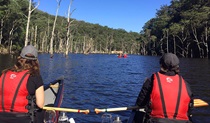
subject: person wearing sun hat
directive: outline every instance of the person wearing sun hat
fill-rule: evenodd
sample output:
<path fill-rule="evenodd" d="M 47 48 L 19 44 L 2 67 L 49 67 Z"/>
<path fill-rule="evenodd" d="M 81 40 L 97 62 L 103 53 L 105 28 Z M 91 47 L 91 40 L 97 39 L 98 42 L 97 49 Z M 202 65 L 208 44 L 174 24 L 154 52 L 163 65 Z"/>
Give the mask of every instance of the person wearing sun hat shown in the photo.
<path fill-rule="evenodd" d="M 151 77 L 146 79 L 144 83 L 136 101 L 136 105 L 140 107 L 142 107 L 146 109 L 145 121 L 143 122 L 148 123 L 191 123 L 191 111 L 193 108 L 193 94 L 188 83 L 185 81 L 181 75 L 179 75 L 180 70 L 179 69 L 179 63 L 180 63 L 179 59 L 175 54 L 171 53 L 166 53 L 161 56 L 161 57 L 159 61 L 160 65 L 160 71 L 158 72 L 153 73 Z"/>
<path fill-rule="evenodd" d="M 20 123 L 27 123 L 31 122 L 36 123 L 44 123 L 43 119 L 44 119 L 42 108 L 44 105 L 44 89 L 42 77 L 41 78 L 38 57 L 38 53 L 37 49 L 33 46 L 32 45 L 28 45 L 23 48 L 20 54 L 17 58 L 16 62 L 13 66 L 2 71 L 2 74 L 0 80 L 0 122 L 5 123 L 3 122 L 15 123 L 19 122 Z"/>

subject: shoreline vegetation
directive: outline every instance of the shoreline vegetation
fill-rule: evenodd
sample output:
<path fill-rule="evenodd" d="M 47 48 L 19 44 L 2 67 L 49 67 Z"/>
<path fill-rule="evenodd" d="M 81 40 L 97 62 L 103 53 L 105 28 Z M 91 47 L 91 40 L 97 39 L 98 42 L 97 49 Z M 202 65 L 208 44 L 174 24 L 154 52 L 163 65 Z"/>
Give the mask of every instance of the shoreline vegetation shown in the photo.
<path fill-rule="evenodd" d="M 6 48 L 2 47 L 0 47 L 0 54 L 4 55 L 9 54 L 17 54 L 19 52 L 21 52 L 16 50 L 17 51 L 8 52 L 10 51 Z M 123 51 L 112 51 L 111 53 L 101 52 L 91 52 L 91 54 L 114 54 L 118 55 L 119 53 L 123 53 Z M 37 51 L 40 53 L 49 53 L 47 52 L 43 52 Z M 88 55 L 90 53 L 81 53 L 84 54 Z M 58 53 L 64 53 L 62 52 L 55 52 Z"/>
<path fill-rule="evenodd" d="M 96 53 L 101 53 L 112 54 L 112 51 L 122 51 L 128 54 L 133 54 L 155 56 L 160 56 L 164 53 L 170 52 L 175 54 L 179 57 L 192 58 L 210 58 L 210 20 L 209 12 L 210 10 L 210 1 L 196 0 L 181 0 L 183 1 L 175 0 L 171 1 L 170 5 L 164 5 L 156 12 L 156 16 L 147 21 L 139 33 L 135 32 L 128 32 L 123 29 L 113 29 L 106 26 L 102 26 L 98 24 L 92 24 L 84 21 L 80 21 L 70 17 L 73 11 L 68 11 L 68 17 L 58 16 L 57 14 L 54 16 L 37 9 L 40 3 L 32 3 L 32 1 L 24 0 L 5 0 L 0 2 L 0 19 L 0 50 L 1 54 L 18 52 L 23 47 L 30 44 L 36 47 L 39 52 L 50 53 L 53 57 L 53 53 L 63 53 L 67 56 L 70 53 L 81 53 L 85 54 Z M 60 7 L 51 9 L 58 10 Z"/>

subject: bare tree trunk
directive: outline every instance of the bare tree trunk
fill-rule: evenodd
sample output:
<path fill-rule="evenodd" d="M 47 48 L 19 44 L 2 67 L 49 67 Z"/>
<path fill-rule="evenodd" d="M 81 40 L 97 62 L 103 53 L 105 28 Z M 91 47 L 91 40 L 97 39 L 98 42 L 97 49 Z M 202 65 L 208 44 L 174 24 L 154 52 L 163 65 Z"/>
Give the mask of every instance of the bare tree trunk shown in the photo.
<path fill-rule="evenodd" d="M 111 51 L 111 48 L 113 47 L 111 47 L 113 42 L 114 42 L 113 36 L 112 34 L 110 38 L 109 40 L 110 40 L 109 47 L 109 51 L 108 51 L 110 55 Z"/>
<path fill-rule="evenodd" d="M 79 51 L 78 45 L 77 47 L 78 42 L 74 42 L 74 45 L 75 53 L 78 53 Z"/>
<path fill-rule="evenodd" d="M 169 33 L 168 35 L 169 32 L 167 28 L 166 30 L 166 34 L 167 46 L 167 54 L 169 51 L 169 39 L 168 41 Z"/>
<path fill-rule="evenodd" d="M 69 49 L 69 41 L 71 41 L 70 39 L 71 35 L 70 37 L 71 33 L 70 35 L 70 26 L 73 21 L 70 21 L 70 18 L 72 13 L 70 12 L 71 8 L 71 7 L 73 0 L 70 0 L 70 2 L 68 10 L 68 14 L 67 23 L 68 21 L 67 30 L 67 36 L 66 47 L 65 56 L 68 56 Z M 70 43 L 71 44 L 73 43 L 70 42 Z"/>
<path fill-rule="evenodd" d="M 206 22 L 205 33 L 205 38 L 203 42 L 205 47 L 206 47 L 206 56 L 209 57 L 209 53 L 208 44 L 209 33 L 208 28 L 208 21 Z"/>
<path fill-rule="evenodd" d="M 93 39 L 92 38 L 86 41 L 88 42 L 85 42 L 85 45 L 84 54 L 89 54 L 91 52 L 93 44 Z"/>
<path fill-rule="evenodd" d="M 9 50 L 10 54 L 12 51 L 13 40 L 10 41 L 10 46 Z"/>
<path fill-rule="evenodd" d="M 160 51 L 162 55 L 164 53 L 163 46 L 163 42 L 164 38 L 163 36 L 160 40 Z"/>
<path fill-rule="evenodd" d="M 13 23 L 12 28 L 9 33 L 9 53 L 13 52 L 12 51 L 12 46 L 13 42 L 12 44 L 13 36 L 13 32 L 16 30 L 14 22 Z"/>
<path fill-rule="evenodd" d="M 56 14 L 54 22 L 52 31 L 51 35 L 50 46 L 50 51 L 49 51 L 51 56 L 50 56 L 52 59 L 53 55 L 53 46 L 54 36 L 54 32 L 56 24 L 58 13 L 60 6 L 60 4 L 62 0 L 57 0 L 58 5 L 57 6 Z"/>
<path fill-rule="evenodd" d="M 17 28 L 17 26 L 15 25 L 17 25 L 16 21 L 13 21 L 11 31 L 10 29 L 9 36 L 9 43 L 8 41 L 9 49 L 9 53 L 13 52 L 12 51 L 13 38 L 14 32 Z"/>
<path fill-rule="evenodd" d="M 201 49 L 199 41 L 197 37 L 198 36 L 197 33 L 196 27 L 193 27 L 193 25 L 191 25 L 192 30 L 194 38 L 195 38 L 194 41 L 195 42 L 196 42 L 199 52 L 200 58 L 202 58 L 203 57 L 201 53 Z"/>
<path fill-rule="evenodd" d="M 83 48 L 82 49 L 84 50 L 82 50 L 84 54 L 85 50 L 86 42 L 86 37 L 84 36 L 83 44 Z"/>
<path fill-rule="evenodd" d="M 33 26 L 32 29 L 29 30 L 29 39 L 30 39 L 28 44 L 34 45 L 34 39 L 33 41 L 34 37 L 34 31 L 35 33 L 34 29 L 35 30 Z"/>
<path fill-rule="evenodd" d="M 105 48 L 105 52 L 107 53 L 108 52 L 108 48 L 109 40 L 107 35 L 107 38 Z"/>
<path fill-rule="evenodd" d="M 29 0 L 29 6 L 28 10 L 29 8 L 28 13 L 28 17 L 26 29 L 25 42 L 25 46 L 29 45 L 28 44 L 28 39 L 29 27 L 30 23 L 31 13 L 39 6 L 39 2 L 40 2 L 39 0 L 37 6 L 33 9 L 31 9 L 32 5 L 32 0 Z"/>
<path fill-rule="evenodd" d="M 174 48 L 174 54 L 176 54 L 176 39 L 174 34 L 173 36 Z"/>
<path fill-rule="evenodd" d="M 0 46 L 2 44 L 3 34 L 3 29 L 4 19 L 2 17 L 0 24 L 1 22 L 0 27 L 1 27 L 0 30 Z"/>
<path fill-rule="evenodd" d="M 72 35 L 70 35 L 70 51 L 72 54 L 73 50 L 73 44 Z M 75 44 L 76 44 L 76 43 L 75 42 Z"/>
<path fill-rule="evenodd" d="M 60 38 L 59 45 L 59 52 L 63 52 L 63 40 L 64 39 Z"/>
<path fill-rule="evenodd" d="M 34 34 L 35 32 L 34 37 L 34 46 L 38 48 L 37 41 L 37 26 L 35 26 L 35 30 Z"/>
<path fill-rule="evenodd" d="M 44 35 L 42 39 L 41 46 L 41 50 L 42 52 L 45 51 L 44 46 L 45 48 L 44 44 L 46 44 L 46 42 L 47 36 L 45 35 L 47 35 L 45 31 L 44 34 Z"/>
<path fill-rule="evenodd" d="M 176 51 L 177 54 L 178 52 L 180 56 L 181 55 L 183 57 L 187 57 L 189 52 L 188 49 L 188 48 L 190 44 L 190 42 L 187 42 L 187 38 L 189 34 L 188 32 L 184 30 L 184 27 L 182 27 L 181 32 L 181 36 L 177 35 L 174 36 L 178 39 L 179 39 L 180 42 L 179 45 L 177 45 L 175 46 L 181 50 L 181 52 L 178 51 L 180 50 Z"/>

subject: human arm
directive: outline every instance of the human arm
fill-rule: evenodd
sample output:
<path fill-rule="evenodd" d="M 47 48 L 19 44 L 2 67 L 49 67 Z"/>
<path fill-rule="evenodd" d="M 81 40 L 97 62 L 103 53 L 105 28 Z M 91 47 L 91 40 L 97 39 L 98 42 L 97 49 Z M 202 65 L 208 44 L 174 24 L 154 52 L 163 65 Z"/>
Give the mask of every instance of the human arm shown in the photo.
<path fill-rule="evenodd" d="M 140 92 L 136 101 L 136 105 L 140 107 L 144 107 L 145 106 L 149 103 L 150 99 L 150 95 L 152 90 L 153 84 L 152 82 L 153 76 L 151 78 L 147 78 L 144 83 Z"/>
<path fill-rule="evenodd" d="M 36 105 L 40 108 L 42 108 L 44 104 L 44 89 L 42 77 L 39 75 L 32 75 L 34 76 L 30 76 L 28 80 L 29 81 L 27 85 L 28 91 L 30 95 L 35 95 L 36 99 Z"/>
<path fill-rule="evenodd" d="M 186 86 L 189 97 L 190 97 L 190 101 L 188 109 L 188 116 L 191 121 L 192 116 L 192 112 L 194 108 L 194 96 L 190 87 L 189 83 L 185 81 Z"/>
<path fill-rule="evenodd" d="M 36 90 L 35 95 L 36 99 L 36 103 L 39 108 L 43 108 L 44 104 L 44 86 L 41 86 L 37 89 Z"/>

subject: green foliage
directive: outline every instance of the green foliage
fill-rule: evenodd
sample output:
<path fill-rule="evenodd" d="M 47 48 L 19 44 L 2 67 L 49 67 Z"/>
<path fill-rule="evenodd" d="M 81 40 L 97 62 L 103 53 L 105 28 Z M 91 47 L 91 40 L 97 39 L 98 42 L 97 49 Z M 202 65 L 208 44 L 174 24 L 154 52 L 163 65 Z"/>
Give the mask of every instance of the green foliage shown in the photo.
<path fill-rule="evenodd" d="M 176 53 L 178 56 L 187 57 L 201 57 L 199 58 L 209 57 L 209 50 L 208 48 L 210 44 L 209 37 L 210 33 L 210 27 L 209 29 L 210 23 L 209 24 L 210 16 L 210 1 L 208 0 L 172 0 L 171 5 L 167 6 L 165 5 L 160 8 L 161 9 L 156 12 L 156 17 L 151 19 L 147 22 L 145 24 L 143 29 L 144 29 L 141 34 L 144 37 L 146 37 L 154 35 L 156 36 L 156 47 L 158 47 L 155 52 L 158 54 L 162 54 L 162 51 L 167 51 Z M 151 38 L 146 38 L 147 41 L 149 46 L 151 41 Z M 147 29 L 150 29 L 149 35 Z M 168 48 L 167 50 L 164 48 Z M 165 46 L 168 45 L 169 47 Z M 150 50 L 152 49 L 147 49 Z"/>
<path fill-rule="evenodd" d="M 84 42 L 84 37 L 88 41 L 93 39 L 93 45 L 97 51 L 107 52 L 107 48 L 111 50 L 127 50 L 126 52 L 130 52 L 124 47 L 129 47 L 130 42 L 135 42 L 139 35 L 138 33 L 130 32 L 126 32 L 125 30 L 117 29 L 119 30 L 108 28 L 107 26 L 103 27 L 98 24 L 93 24 L 82 21 L 78 21 L 71 18 L 72 24 L 71 22 L 70 28 L 72 44 L 76 44 L 80 47 L 79 51 L 82 52 L 82 46 Z M 2 6 L 0 8 L 0 13 L 1 19 L 4 14 L 4 24 L 2 29 L 3 35 L 2 44 L 9 46 L 9 41 L 10 31 L 15 27 L 13 38 L 13 44 L 18 46 L 13 46 L 13 49 L 19 49 L 15 47 L 23 46 L 24 42 L 25 30 L 27 21 L 28 5 L 29 5 L 28 0 L 1 0 L 0 2 Z M 32 42 L 36 39 L 34 39 L 35 27 L 37 27 L 37 38 L 38 45 L 40 48 L 44 39 L 49 45 L 49 40 L 51 36 L 51 33 L 53 26 L 55 16 L 49 15 L 49 14 L 36 9 L 31 16 L 29 37 Z M 54 43 L 57 49 L 61 39 L 63 42 L 62 44 L 65 46 L 67 30 L 68 26 L 67 18 L 58 16 L 55 29 L 55 35 L 54 33 L 55 39 Z M 47 49 L 48 45 L 47 45 L 45 49 Z M 33 5 L 36 6 L 35 2 Z M 137 53 L 136 51 L 132 53 Z M 76 51 L 71 51 L 74 52 Z"/>
<path fill-rule="evenodd" d="M 55 47 L 60 51 L 64 51 L 59 48 L 59 44 L 65 45 L 67 38 L 67 33 L 68 25 L 70 25 L 71 45 L 72 47 L 71 52 L 78 52 L 83 53 L 85 43 L 89 43 L 94 51 L 109 53 L 110 51 L 117 50 L 121 50 L 128 53 L 147 55 L 161 55 L 164 51 L 173 52 L 182 57 L 209 57 L 210 33 L 210 0 L 172 0 L 170 5 L 163 5 L 156 13 L 156 17 L 152 18 L 146 22 L 142 30 L 140 30 L 140 34 L 133 32 L 127 32 L 123 29 L 113 29 L 106 26 L 102 26 L 98 24 L 93 24 L 71 18 L 70 17 L 71 23 L 68 23 L 66 17 L 58 16 L 56 24 L 54 37 Z M 3 45 L 8 48 L 11 38 L 13 42 L 12 50 L 19 50 L 24 44 L 25 30 L 27 21 L 28 5 L 28 0 L 0 0 L 0 18 L 3 23 L 0 27 L 3 37 L 0 45 Z M 31 16 L 29 37 L 32 42 L 35 40 L 35 27 L 37 27 L 37 37 L 36 37 L 38 48 L 41 49 L 43 43 L 45 40 L 44 51 L 47 51 L 50 38 L 55 16 L 49 14 L 36 9 Z"/>

